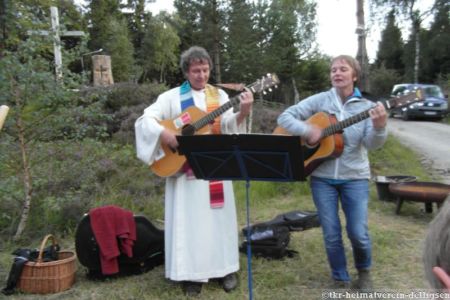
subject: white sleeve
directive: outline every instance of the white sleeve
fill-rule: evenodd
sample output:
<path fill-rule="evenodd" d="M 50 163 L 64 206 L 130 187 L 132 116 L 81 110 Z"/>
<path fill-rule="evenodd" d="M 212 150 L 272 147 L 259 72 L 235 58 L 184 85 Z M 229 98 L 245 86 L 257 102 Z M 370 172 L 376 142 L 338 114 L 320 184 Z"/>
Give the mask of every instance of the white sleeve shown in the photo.
<path fill-rule="evenodd" d="M 170 102 L 166 94 L 163 94 L 158 97 L 157 101 L 145 109 L 143 115 L 136 120 L 135 125 L 135 135 L 136 141 L 137 157 L 144 162 L 149 165 L 160 158 L 164 153 L 160 146 L 160 134 L 165 128 L 157 122 L 166 118 L 167 111 L 170 110 Z"/>

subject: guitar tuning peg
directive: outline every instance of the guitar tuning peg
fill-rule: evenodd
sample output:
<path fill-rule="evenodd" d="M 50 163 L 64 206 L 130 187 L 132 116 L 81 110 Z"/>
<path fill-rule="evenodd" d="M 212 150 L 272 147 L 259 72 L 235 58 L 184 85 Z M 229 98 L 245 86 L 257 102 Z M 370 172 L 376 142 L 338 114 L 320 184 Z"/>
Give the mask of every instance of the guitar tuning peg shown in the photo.
<path fill-rule="evenodd" d="M 267 94 L 266 91 L 263 91 L 263 95 L 266 95 Z"/>
<path fill-rule="evenodd" d="M 272 92 L 272 88 L 267 89 L 270 91 L 268 92 Z"/>
<path fill-rule="evenodd" d="M 278 85 L 275 85 L 274 88 L 278 88 Z"/>

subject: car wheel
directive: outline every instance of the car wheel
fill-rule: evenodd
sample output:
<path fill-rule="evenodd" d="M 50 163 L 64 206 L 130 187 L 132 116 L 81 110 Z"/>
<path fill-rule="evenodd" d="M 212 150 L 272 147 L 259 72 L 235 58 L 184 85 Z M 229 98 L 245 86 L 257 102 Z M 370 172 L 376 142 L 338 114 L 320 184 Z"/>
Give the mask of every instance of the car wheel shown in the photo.
<path fill-rule="evenodd" d="M 410 118 L 407 110 L 405 111 L 403 111 L 401 117 L 402 115 L 402 119 L 405 121 L 408 121 Z"/>

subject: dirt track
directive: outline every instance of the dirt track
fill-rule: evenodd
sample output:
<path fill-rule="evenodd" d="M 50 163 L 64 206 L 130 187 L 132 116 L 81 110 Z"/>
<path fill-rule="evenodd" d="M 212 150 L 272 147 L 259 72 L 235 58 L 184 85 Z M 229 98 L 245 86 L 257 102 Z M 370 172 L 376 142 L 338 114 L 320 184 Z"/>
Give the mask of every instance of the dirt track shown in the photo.
<path fill-rule="evenodd" d="M 436 181 L 443 183 L 450 184 L 450 125 L 444 124 L 439 122 L 417 121 L 404 121 L 400 119 L 390 118 L 388 121 L 388 128 L 389 132 L 400 140 L 403 144 L 413 148 L 421 156 L 423 165 L 432 168 L 431 172 L 434 176 Z"/>

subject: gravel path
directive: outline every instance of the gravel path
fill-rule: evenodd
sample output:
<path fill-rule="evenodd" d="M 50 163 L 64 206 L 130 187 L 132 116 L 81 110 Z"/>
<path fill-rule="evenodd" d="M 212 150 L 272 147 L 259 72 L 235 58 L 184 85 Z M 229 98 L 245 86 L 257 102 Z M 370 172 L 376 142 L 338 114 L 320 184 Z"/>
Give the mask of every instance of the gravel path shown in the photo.
<path fill-rule="evenodd" d="M 450 125 L 438 122 L 418 121 L 405 121 L 391 117 L 388 121 L 388 128 L 389 132 L 399 139 L 404 145 L 411 147 L 420 155 L 425 166 L 429 166 L 432 170 L 432 174 L 435 175 L 437 181 L 443 183 L 450 184 Z"/>

